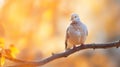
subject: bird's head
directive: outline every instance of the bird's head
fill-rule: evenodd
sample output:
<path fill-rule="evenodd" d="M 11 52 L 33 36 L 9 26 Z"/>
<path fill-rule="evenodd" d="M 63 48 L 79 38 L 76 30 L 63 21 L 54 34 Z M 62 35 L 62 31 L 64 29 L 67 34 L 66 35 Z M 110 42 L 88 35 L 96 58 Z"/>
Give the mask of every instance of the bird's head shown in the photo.
<path fill-rule="evenodd" d="M 80 19 L 78 15 L 79 14 L 72 14 L 71 17 L 71 21 L 78 22 L 80 21 Z"/>

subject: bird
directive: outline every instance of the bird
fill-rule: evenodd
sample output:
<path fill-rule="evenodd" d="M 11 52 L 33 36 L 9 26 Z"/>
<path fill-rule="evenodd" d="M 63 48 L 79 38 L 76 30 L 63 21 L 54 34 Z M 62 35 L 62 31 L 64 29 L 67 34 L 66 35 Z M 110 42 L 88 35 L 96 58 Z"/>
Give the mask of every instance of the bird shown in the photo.
<path fill-rule="evenodd" d="M 86 39 L 86 38 L 88 35 L 88 30 L 85 24 L 81 22 L 78 14 L 75 13 L 71 15 L 71 22 L 66 31 L 65 44 L 65 48 L 66 50 L 72 48 L 73 46 L 73 48 L 77 46 L 75 45 L 80 45 L 80 46 L 84 45 L 84 43 Z"/>

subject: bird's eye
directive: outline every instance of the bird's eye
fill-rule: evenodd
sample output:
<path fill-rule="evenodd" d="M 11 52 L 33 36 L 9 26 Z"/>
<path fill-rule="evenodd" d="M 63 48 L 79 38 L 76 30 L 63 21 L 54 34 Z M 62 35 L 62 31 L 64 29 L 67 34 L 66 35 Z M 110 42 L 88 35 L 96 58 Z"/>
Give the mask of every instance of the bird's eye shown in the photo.
<path fill-rule="evenodd" d="M 74 17 L 77 18 L 77 16 Z"/>

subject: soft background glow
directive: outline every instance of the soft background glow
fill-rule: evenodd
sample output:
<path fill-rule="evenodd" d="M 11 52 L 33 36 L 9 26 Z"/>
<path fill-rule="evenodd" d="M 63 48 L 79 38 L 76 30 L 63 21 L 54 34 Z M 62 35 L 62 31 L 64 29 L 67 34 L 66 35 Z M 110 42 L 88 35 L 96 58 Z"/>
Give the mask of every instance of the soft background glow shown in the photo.
<path fill-rule="evenodd" d="M 89 34 L 86 43 L 103 43 L 113 41 L 120 39 L 120 0 L 0 0 L 0 38 L 5 40 L 5 48 L 8 48 L 9 45 L 14 44 L 14 46 L 18 48 L 19 52 L 16 57 L 20 59 L 29 60 L 39 60 L 46 57 L 51 55 L 52 52 L 56 53 L 62 51 L 64 51 L 64 46 L 65 34 L 67 26 L 70 24 L 70 17 L 72 13 L 78 13 L 80 17 L 82 22 L 87 25 L 89 32 Z M 86 50 L 78 52 L 72 55 L 65 59 L 58 59 L 43 66 L 44 67 L 120 67 L 119 63 L 120 59 L 119 57 L 120 55 L 119 51 L 120 49 L 112 48 L 113 49 L 99 50 L 94 50 L 96 51 L 90 50 Z M 7 65 L 12 62 L 8 62 Z"/>

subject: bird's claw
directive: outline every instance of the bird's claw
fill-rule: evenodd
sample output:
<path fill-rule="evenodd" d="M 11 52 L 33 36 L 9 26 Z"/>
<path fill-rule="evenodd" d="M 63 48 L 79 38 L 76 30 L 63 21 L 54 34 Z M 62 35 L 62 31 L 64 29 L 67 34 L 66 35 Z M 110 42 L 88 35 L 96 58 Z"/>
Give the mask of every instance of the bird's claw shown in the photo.
<path fill-rule="evenodd" d="M 52 53 L 52 55 L 55 55 L 55 53 Z"/>
<path fill-rule="evenodd" d="M 70 49 L 70 48 L 66 48 L 65 51 L 71 50 Z"/>

